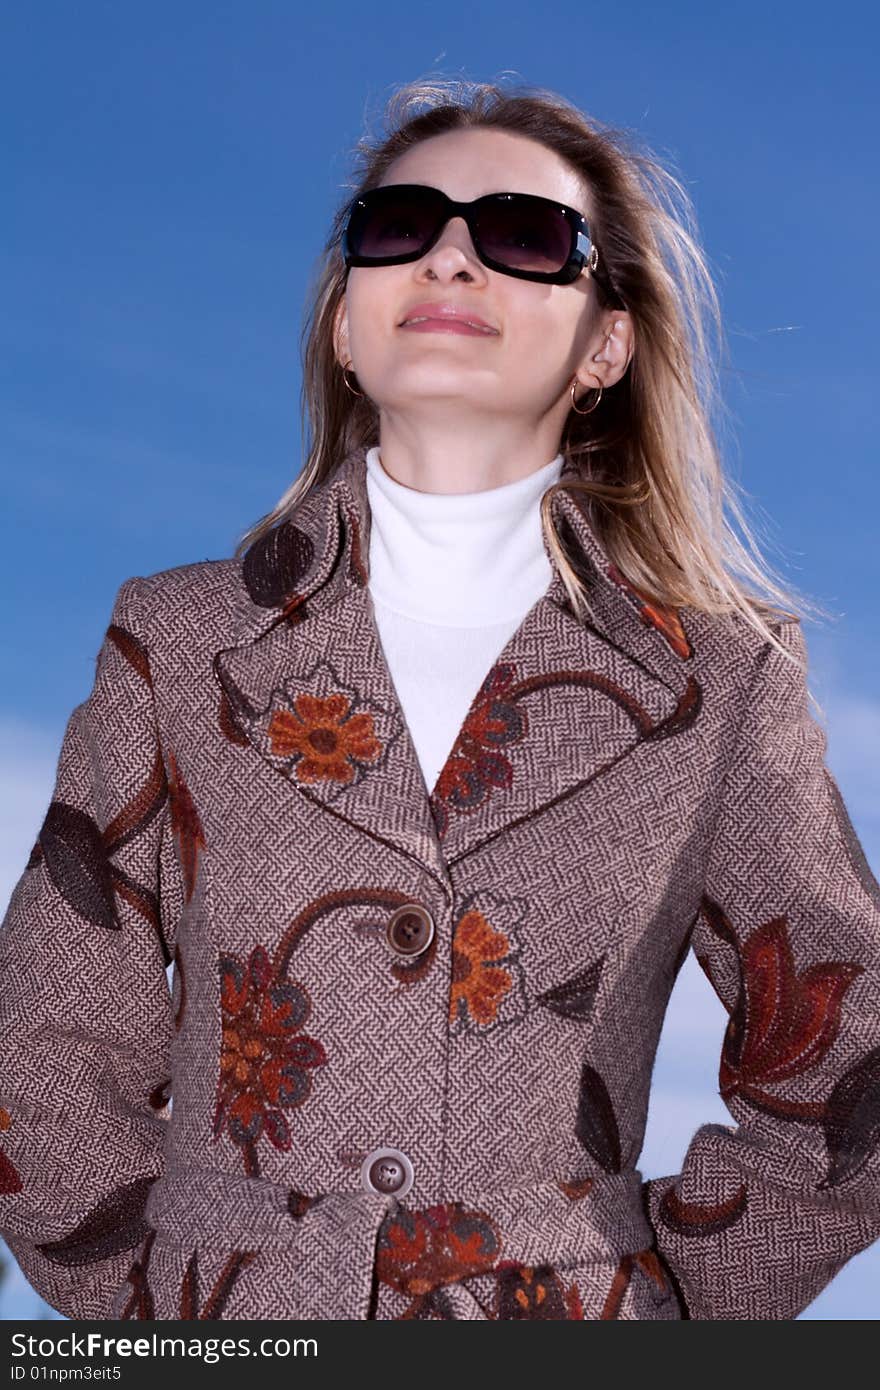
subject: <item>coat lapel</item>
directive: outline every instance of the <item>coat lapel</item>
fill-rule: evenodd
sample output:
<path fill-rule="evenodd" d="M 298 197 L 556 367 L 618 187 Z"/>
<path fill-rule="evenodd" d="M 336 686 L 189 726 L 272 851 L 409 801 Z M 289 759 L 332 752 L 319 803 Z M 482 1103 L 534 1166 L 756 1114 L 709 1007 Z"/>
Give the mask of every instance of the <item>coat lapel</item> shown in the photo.
<path fill-rule="evenodd" d="M 647 742 L 676 735 L 691 726 L 701 707 L 690 644 L 675 611 L 651 608 L 616 574 L 573 493 L 559 492 L 553 500 L 566 547 L 587 580 L 595 622 L 576 620 L 552 553 L 550 586 L 528 613 L 487 672 L 434 787 L 427 789 L 379 638 L 368 587 L 370 510 L 366 486 L 366 447 L 359 447 L 298 505 L 295 517 L 249 548 L 236 575 L 235 644 L 214 654 L 214 671 L 221 689 L 220 722 L 228 738 L 259 753 L 302 796 L 415 859 L 449 889 L 449 868 L 495 836 L 575 792 Z"/>

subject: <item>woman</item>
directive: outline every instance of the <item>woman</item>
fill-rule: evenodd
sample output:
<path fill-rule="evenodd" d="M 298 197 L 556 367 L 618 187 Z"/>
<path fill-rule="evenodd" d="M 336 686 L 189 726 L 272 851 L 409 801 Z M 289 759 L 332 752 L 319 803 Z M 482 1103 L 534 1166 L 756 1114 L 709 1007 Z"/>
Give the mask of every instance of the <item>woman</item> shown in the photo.
<path fill-rule="evenodd" d="M 230 559 L 195 563 L 121 585 L 89 698 L 71 714 L 49 812 L 11 900 L 2 933 L 0 1228 L 31 1282 L 58 1310 L 85 1318 L 794 1319 L 851 1256 L 880 1235 L 877 1095 L 880 1076 L 880 892 L 824 758 L 826 737 L 808 710 L 802 621 L 721 520 L 724 483 L 712 442 L 707 321 L 718 311 L 679 186 L 657 163 L 549 92 L 411 85 L 393 98 L 388 137 L 371 147 L 328 241 L 304 359 L 312 442 L 304 472 Z M 669 993 L 690 947 L 730 1014 L 718 1080 L 736 1126 L 701 1125 L 677 1175 L 643 1182 L 639 1169 L 651 1072 Z"/>

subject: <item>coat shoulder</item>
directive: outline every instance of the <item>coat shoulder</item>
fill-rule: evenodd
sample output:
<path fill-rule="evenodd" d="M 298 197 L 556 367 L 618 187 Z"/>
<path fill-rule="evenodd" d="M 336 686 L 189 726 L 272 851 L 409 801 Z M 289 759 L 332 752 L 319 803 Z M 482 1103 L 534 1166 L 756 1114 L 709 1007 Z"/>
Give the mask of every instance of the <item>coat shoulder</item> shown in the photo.
<path fill-rule="evenodd" d="M 151 648 L 183 643 L 216 647 L 232 629 L 240 561 L 234 558 L 218 558 L 189 563 L 136 577 L 147 644 Z"/>
<path fill-rule="evenodd" d="M 769 644 L 767 639 L 739 612 L 720 615 L 685 607 L 680 613 L 694 653 L 694 674 L 704 689 L 725 689 L 732 693 L 746 690 Z M 775 638 L 785 646 L 800 645 L 801 621 L 796 615 L 768 620 L 768 625 Z M 792 642 L 792 632 L 797 635 Z"/>

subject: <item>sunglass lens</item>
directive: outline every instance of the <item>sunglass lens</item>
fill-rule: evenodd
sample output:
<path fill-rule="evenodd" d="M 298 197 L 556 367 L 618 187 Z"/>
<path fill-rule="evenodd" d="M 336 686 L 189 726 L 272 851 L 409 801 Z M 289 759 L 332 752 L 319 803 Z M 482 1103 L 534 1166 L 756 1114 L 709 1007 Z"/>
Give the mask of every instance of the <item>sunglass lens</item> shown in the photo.
<path fill-rule="evenodd" d="M 349 227 L 349 242 L 356 255 L 378 259 L 402 255 L 416 251 L 425 244 L 437 221 L 437 201 L 429 198 L 418 198 L 406 193 L 396 194 L 389 189 L 387 193 L 383 190 L 380 195 L 364 199 L 364 206 L 357 205 Z"/>
<path fill-rule="evenodd" d="M 486 255 L 510 268 L 529 272 L 556 273 L 567 263 L 571 246 L 571 231 L 565 216 L 554 208 L 501 198 L 486 204 L 480 211 L 478 226 L 480 240 Z"/>

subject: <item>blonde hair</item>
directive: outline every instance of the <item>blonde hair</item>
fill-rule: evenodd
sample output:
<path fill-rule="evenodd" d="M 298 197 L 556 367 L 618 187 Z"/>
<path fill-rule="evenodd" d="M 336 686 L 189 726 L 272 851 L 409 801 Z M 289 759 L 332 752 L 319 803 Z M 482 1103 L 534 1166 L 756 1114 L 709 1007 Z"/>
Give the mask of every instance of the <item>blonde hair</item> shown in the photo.
<path fill-rule="evenodd" d="M 635 348 L 630 368 L 588 416 L 569 412 L 559 449 L 577 468 L 577 475 L 543 494 L 541 521 L 574 611 L 581 618 L 591 613 L 586 587 L 557 532 L 551 508 L 553 494 L 561 485 L 584 495 L 598 539 L 622 575 L 653 605 L 676 608 L 687 606 L 728 619 L 737 613 L 788 660 L 794 660 L 769 624 L 828 612 L 805 598 L 796 602 L 761 557 L 731 481 L 724 474 L 712 425 L 713 410 L 723 409 L 714 352 L 725 344 L 718 298 L 697 236 L 694 210 L 682 183 L 628 133 L 599 123 L 554 92 L 521 83 L 509 90 L 494 84 L 431 77 L 398 87 L 385 104 L 383 135 L 359 139 L 350 191 L 337 211 L 308 293 L 311 306 L 303 331 L 302 429 L 309 444 L 305 465 L 271 511 L 242 535 L 236 556 L 293 512 L 302 497 L 327 477 L 341 457 L 357 447 L 378 445 L 378 414 L 369 397 L 355 397 L 346 386 L 334 350 L 333 324 L 347 284 L 340 243 L 350 199 L 378 184 L 391 164 L 408 149 L 437 134 L 476 127 L 497 129 L 535 139 L 557 153 L 580 175 L 591 195 L 590 229 L 601 259 L 595 283 L 599 308 L 625 307 L 632 318 Z M 749 547 L 743 546 L 724 514 L 725 503 L 738 522 Z"/>

